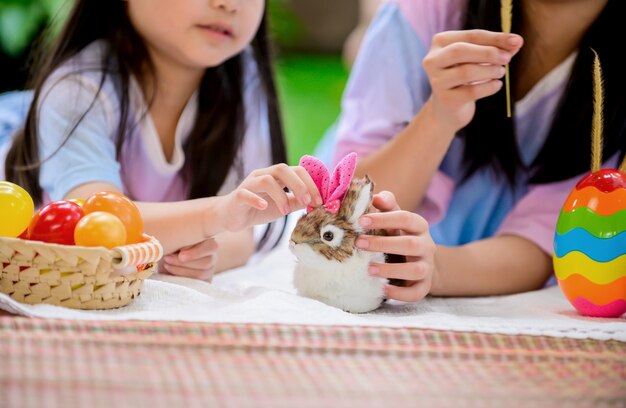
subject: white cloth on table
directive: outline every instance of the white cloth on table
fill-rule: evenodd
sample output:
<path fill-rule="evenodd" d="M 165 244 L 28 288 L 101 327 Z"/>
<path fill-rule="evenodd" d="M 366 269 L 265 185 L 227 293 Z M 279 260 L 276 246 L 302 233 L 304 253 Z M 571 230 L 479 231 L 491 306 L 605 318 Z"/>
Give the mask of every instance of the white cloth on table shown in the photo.
<path fill-rule="evenodd" d="M 413 304 L 390 302 L 374 312 L 366 314 L 351 314 L 296 294 L 292 281 L 295 259 L 289 250 L 285 239 L 279 247 L 264 257 L 252 260 L 247 266 L 217 275 L 212 283 L 165 275 L 157 275 L 145 281 L 141 296 L 128 306 L 119 309 L 96 311 L 83 311 L 48 305 L 28 305 L 19 303 L 0 293 L 0 308 L 17 314 L 34 317 L 83 320 L 144 320 L 210 322 L 299 324 L 304 325 L 334 325 L 399 327 L 509 334 L 537 335 L 560 337 L 626 341 L 626 319 L 589 318 L 578 315 L 556 286 L 537 291 L 508 296 L 465 298 L 429 298 Z"/>

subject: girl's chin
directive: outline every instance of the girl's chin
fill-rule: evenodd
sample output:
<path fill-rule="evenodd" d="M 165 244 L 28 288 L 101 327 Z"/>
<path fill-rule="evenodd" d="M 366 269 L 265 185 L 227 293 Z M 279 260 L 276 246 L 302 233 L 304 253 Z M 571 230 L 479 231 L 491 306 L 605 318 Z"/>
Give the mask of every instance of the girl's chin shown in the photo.
<path fill-rule="evenodd" d="M 182 64 L 191 70 L 203 70 L 221 65 L 231 57 L 217 58 L 208 58 L 207 59 L 205 55 L 204 58 L 187 59 L 186 63 Z"/>
<path fill-rule="evenodd" d="M 193 66 L 204 69 L 218 66 L 222 64 L 226 61 L 231 58 L 238 53 L 228 52 L 219 53 L 212 50 L 211 54 L 206 52 L 202 54 L 198 53 L 192 56 L 189 59 L 192 63 Z"/>

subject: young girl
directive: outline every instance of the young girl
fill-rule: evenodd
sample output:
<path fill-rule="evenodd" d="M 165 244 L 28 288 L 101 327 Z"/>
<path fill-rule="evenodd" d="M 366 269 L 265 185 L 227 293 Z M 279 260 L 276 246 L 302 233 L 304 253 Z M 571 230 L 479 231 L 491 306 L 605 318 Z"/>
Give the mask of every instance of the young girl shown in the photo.
<path fill-rule="evenodd" d="M 544 285 L 552 273 L 551 256 L 556 219 L 569 191 L 590 168 L 593 48 L 601 59 L 605 86 L 604 165 L 617 168 L 626 150 L 626 77 L 619 59 L 621 51 L 612 45 L 615 33 L 623 32 L 622 19 L 626 12 L 626 2 L 618 0 L 513 0 L 513 29 L 514 35 L 500 32 L 500 0 L 396 0 L 382 6 L 365 39 L 345 93 L 339 126 L 336 158 L 354 150 L 361 155 L 359 174 L 368 173 L 380 189 L 394 191 L 377 196 L 374 204 L 383 212 L 364 217 L 364 226 L 393 229 L 399 237 L 366 237 L 357 244 L 363 248 L 407 255 L 406 264 L 372 265 L 371 274 L 412 281 L 408 287 L 388 287 L 388 297 L 412 302 L 428 295 L 458 296 L 507 294 L 536 289 Z M 510 63 L 514 117 L 507 118 L 503 77 L 505 64 Z"/>
<path fill-rule="evenodd" d="M 322 202 L 315 185 L 303 169 L 284 165 L 285 155 L 268 46 L 264 0 L 112 0 L 77 0 L 66 24 L 41 71 L 24 129 L 15 136 L 5 162 L 6 178 L 28 189 L 38 202 L 71 198 L 84 198 L 100 190 L 119 191 L 137 201 L 144 218 L 146 232 L 157 237 L 165 248 L 163 271 L 182 276 L 210 279 L 214 271 L 243 264 L 256 249 L 271 248 L 285 227 L 282 221 L 253 232 L 252 226 L 283 218 L 288 212 Z"/>

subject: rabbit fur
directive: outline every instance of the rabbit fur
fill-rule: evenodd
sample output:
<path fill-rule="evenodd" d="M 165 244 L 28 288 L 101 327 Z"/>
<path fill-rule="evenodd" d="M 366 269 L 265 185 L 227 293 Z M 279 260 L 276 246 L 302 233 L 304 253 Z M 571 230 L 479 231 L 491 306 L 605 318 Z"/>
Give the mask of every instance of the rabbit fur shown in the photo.
<path fill-rule="evenodd" d="M 385 262 L 385 254 L 357 249 L 355 245 L 356 240 L 361 234 L 380 235 L 385 233 L 379 230 L 364 230 L 357 220 L 369 210 L 372 199 L 373 183 L 367 176 L 360 179 L 353 179 L 337 213 L 333 214 L 320 207 L 314 209 L 299 219 L 291 235 L 290 248 L 297 259 L 294 277 L 294 285 L 300 295 L 311 298 L 352 313 L 364 313 L 378 308 L 384 300 L 384 287 L 389 281 L 385 278 L 369 276 L 368 269 L 370 262 Z"/>

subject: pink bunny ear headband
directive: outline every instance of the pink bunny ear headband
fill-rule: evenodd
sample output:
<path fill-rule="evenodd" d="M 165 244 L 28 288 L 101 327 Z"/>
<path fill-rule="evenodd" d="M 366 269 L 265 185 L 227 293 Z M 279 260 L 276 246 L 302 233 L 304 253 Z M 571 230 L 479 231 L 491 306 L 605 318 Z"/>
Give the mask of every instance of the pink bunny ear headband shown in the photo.
<path fill-rule="evenodd" d="M 345 156 L 336 166 L 331 175 L 328 169 L 322 161 L 312 156 L 305 155 L 300 160 L 300 164 L 307 172 L 311 176 L 319 191 L 323 201 L 323 207 L 329 212 L 333 214 L 337 214 L 342 201 L 347 192 L 356 168 L 357 155 L 353 152 Z M 307 213 L 314 209 L 311 207 L 307 207 Z"/>

